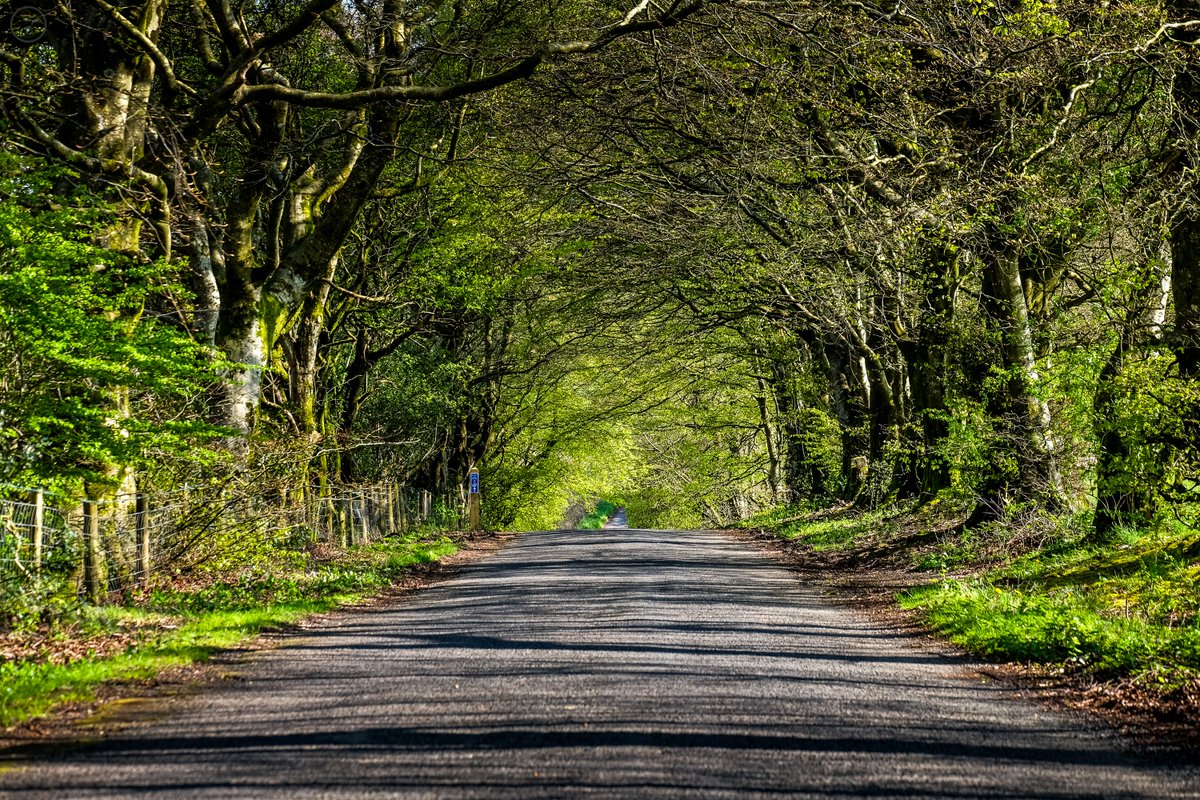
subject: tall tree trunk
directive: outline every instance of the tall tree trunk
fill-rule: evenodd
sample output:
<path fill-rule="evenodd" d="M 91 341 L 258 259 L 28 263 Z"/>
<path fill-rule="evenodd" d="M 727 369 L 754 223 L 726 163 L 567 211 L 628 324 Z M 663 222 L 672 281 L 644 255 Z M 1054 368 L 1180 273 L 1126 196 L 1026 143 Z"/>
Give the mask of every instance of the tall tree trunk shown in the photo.
<path fill-rule="evenodd" d="M 262 373 L 265 366 L 265 351 L 262 335 L 260 310 L 261 294 L 258 286 L 245 274 L 233 274 L 228 277 L 221 291 L 222 301 L 217 327 L 217 344 L 230 365 L 223 373 L 223 394 L 218 418 L 220 422 L 240 435 L 248 435 L 253 428 L 261 395 Z"/>
<path fill-rule="evenodd" d="M 330 283 L 324 282 L 307 297 L 295 323 L 290 346 L 289 383 L 290 402 L 296 414 L 302 432 L 311 442 L 319 438 L 321 428 L 318 401 L 318 377 L 321 371 L 321 347 L 325 330 L 326 306 L 330 292 Z"/>
<path fill-rule="evenodd" d="M 858 359 L 853 357 L 843 343 L 827 336 L 821 350 L 829 377 L 831 406 L 841 434 L 841 472 L 843 480 L 842 495 L 845 500 L 855 500 L 865 487 L 869 465 L 867 425 L 868 418 L 866 397 L 870 389 L 862 385 L 863 378 Z"/>
<path fill-rule="evenodd" d="M 369 347 L 370 343 L 369 333 L 367 327 L 360 327 L 356 334 L 354 352 L 346 374 L 345 395 L 340 431 L 347 441 L 355 425 L 366 385 L 367 377 L 374 363 Z M 347 449 L 343 454 L 341 468 L 341 479 L 349 484 L 358 478 L 353 450 Z"/>
<path fill-rule="evenodd" d="M 829 478 L 823 465 L 809 451 L 808 410 L 795 385 L 795 377 L 789 368 L 795 365 L 785 364 L 776 358 L 770 361 L 770 386 L 781 428 L 783 445 L 783 473 L 782 477 L 787 502 L 807 498 L 821 498 L 829 493 Z"/>
<path fill-rule="evenodd" d="M 1178 209 L 1170 230 L 1172 294 L 1175 318 L 1172 344 L 1181 376 L 1190 380 L 1200 379 L 1200 203 L 1200 198 L 1190 194 L 1188 201 Z M 1200 448 L 1200 420 L 1193 419 L 1189 430 L 1197 447 Z"/>
<path fill-rule="evenodd" d="M 1197 190 L 1195 172 L 1200 163 L 1200 156 L 1196 149 L 1200 140 L 1200 62 L 1195 47 L 1200 40 L 1200 30 L 1182 29 L 1172 32 L 1172 38 L 1188 46 L 1179 49 L 1178 56 L 1182 61 L 1175 73 L 1172 85 L 1173 119 L 1176 147 L 1167 167 L 1179 183 L 1169 236 L 1171 259 L 1171 283 L 1175 320 L 1172 343 L 1181 376 L 1192 381 L 1200 377 L 1200 194 Z M 1200 3 L 1195 0 L 1168 0 L 1166 5 L 1171 23 L 1186 22 L 1200 17 Z M 1200 420 L 1193 410 L 1185 413 L 1188 433 L 1195 447 L 1200 448 Z"/>
<path fill-rule="evenodd" d="M 950 487 L 950 464 L 938 451 L 949 432 L 945 379 L 950 326 L 953 320 L 954 296 L 958 282 L 958 254 L 956 249 L 943 244 L 931 246 L 925 269 L 926 284 L 923 304 L 916 320 L 914 337 L 900 340 L 900 348 L 907 364 L 913 409 L 912 414 L 920 427 L 921 440 L 916 475 L 919 486 L 917 497 L 920 502 L 931 501 L 942 490 Z"/>
<path fill-rule="evenodd" d="M 994 407 L 1000 411 L 1002 436 L 998 446 L 1013 458 L 1017 466 L 1016 475 L 1003 474 L 998 462 L 994 462 L 992 474 L 986 477 L 981 497 L 969 521 L 974 524 L 996 516 L 1007 501 L 1036 501 L 1053 510 L 1063 506 L 1063 492 L 1048 406 L 1033 393 L 1038 380 L 1034 342 L 1016 251 L 997 233 L 988 252 L 984 254 L 984 303 L 1001 339 L 1002 370 L 1004 374 L 1002 400 Z"/>
<path fill-rule="evenodd" d="M 54 139 L 45 131 L 29 130 L 31 140 L 44 140 L 54 157 L 74 150 L 73 161 L 95 171 L 89 176 L 108 193 L 115 187 L 120 193 L 114 209 L 114 221 L 96 235 L 99 245 L 126 255 L 135 263 L 172 256 L 172 235 L 164 182 L 142 169 L 147 131 L 149 101 L 156 77 L 156 62 L 140 47 L 128 45 L 130 33 L 112 18 L 112 13 L 90 3 L 69 11 L 72 25 L 52 25 L 46 33 L 58 56 L 60 71 L 72 77 L 69 90 L 60 98 L 61 122 Z M 103 502 L 109 514 L 103 525 L 94 516 L 98 505 L 91 504 L 96 537 L 120 516 L 132 512 L 137 485 L 136 472 L 128 463 L 105 462 L 89 464 L 95 476 L 83 486 L 87 498 Z M 114 3 L 114 8 L 146 43 L 157 44 L 167 4 L 164 0 Z M 114 429 L 123 427 L 132 414 L 130 389 L 124 386 L 100 385 L 90 396 Z M 108 312 L 109 319 L 131 334 L 140 323 L 144 309 L 122 306 L 119 311 Z M 143 218 L 156 221 L 154 238 L 143 242 Z M 115 567 L 112 572 L 119 586 L 128 575 L 121 570 L 119 554 L 114 550 Z M 93 564 L 97 581 L 103 576 L 103 564 Z M 153 207 L 145 203 L 146 192 L 153 194 Z M 19 126 L 32 119 L 22 116 Z"/>
<path fill-rule="evenodd" d="M 776 410 L 771 402 L 771 392 L 766 377 L 761 373 L 767 366 L 767 359 L 763 353 L 759 352 L 755 354 L 758 362 L 755 399 L 759 415 L 759 423 L 763 436 L 768 459 L 767 480 L 769 494 L 772 503 L 777 503 L 783 491 L 783 466 L 779 443 L 779 430 L 776 418 Z"/>
<path fill-rule="evenodd" d="M 891 382 L 892 375 L 875 348 L 871 346 L 863 357 L 869 378 L 868 411 L 868 471 L 866 491 L 859 498 L 860 504 L 866 507 L 874 507 L 884 501 L 892 482 L 892 464 L 888 461 L 889 449 L 898 436 L 899 410 L 896 393 Z"/>

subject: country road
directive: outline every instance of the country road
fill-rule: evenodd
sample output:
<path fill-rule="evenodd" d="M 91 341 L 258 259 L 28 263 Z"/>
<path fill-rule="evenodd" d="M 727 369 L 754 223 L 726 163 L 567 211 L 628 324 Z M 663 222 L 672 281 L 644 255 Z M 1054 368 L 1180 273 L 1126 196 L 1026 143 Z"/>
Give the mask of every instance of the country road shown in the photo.
<path fill-rule="evenodd" d="M 1051 713 L 973 675 L 965 662 L 929 651 L 904 635 L 859 618 L 749 547 L 715 533 L 603 530 L 528 534 L 460 575 L 385 609 L 343 614 L 274 650 L 256 654 L 239 667 L 243 677 L 175 701 L 163 719 L 131 727 L 98 745 L 21 765 L 0 775 L 0 797 L 9 798 L 469 798 L 1200 798 L 1197 776 L 1127 758 L 1118 741 L 1069 716 Z"/>

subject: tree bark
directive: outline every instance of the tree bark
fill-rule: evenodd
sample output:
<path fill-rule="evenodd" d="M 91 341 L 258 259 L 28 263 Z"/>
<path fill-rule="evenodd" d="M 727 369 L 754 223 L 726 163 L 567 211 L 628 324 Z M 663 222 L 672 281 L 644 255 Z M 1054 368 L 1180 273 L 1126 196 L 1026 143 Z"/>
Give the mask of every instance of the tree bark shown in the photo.
<path fill-rule="evenodd" d="M 318 379 L 321 369 L 321 347 L 325 330 L 326 306 L 330 292 L 330 283 L 324 282 L 307 297 L 295 323 L 290 345 L 289 384 L 290 403 L 295 412 L 303 434 L 311 441 L 318 439 L 321 429 L 318 408 Z"/>
<path fill-rule="evenodd" d="M 899 346 L 907 364 L 913 409 L 912 413 L 921 429 L 920 453 L 916 469 L 918 502 L 928 502 L 951 485 L 950 465 L 938 451 L 949 432 L 945 379 L 950 328 L 954 313 L 954 297 L 958 283 L 958 251 L 947 245 L 939 244 L 931 247 L 924 271 L 927 282 L 922 306 L 915 324 L 915 337 L 900 339 Z"/>
<path fill-rule="evenodd" d="M 1061 508 L 1064 500 L 1048 406 L 1033 393 L 1039 379 L 1034 349 L 1034 339 L 1015 249 L 994 230 L 989 251 L 980 255 L 984 260 L 984 304 L 1000 338 L 1001 366 L 1003 373 L 1002 396 L 994 407 L 1000 411 L 1002 436 L 998 446 L 1016 462 L 1016 475 L 1004 474 L 998 462 L 994 462 L 969 523 L 974 524 L 998 516 L 1007 501 L 1037 501 L 1052 511 Z"/>
<path fill-rule="evenodd" d="M 808 411 L 794 384 L 795 379 L 788 366 L 773 358 L 770 364 L 770 386 L 781 428 L 783 472 L 782 477 L 786 501 L 794 501 L 806 498 L 823 498 L 829 493 L 829 478 L 823 465 L 809 451 Z"/>
<path fill-rule="evenodd" d="M 842 497 L 846 500 L 856 500 L 865 486 L 869 446 L 867 429 L 868 419 L 866 396 L 868 389 L 862 385 L 862 378 L 858 372 L 859 365 L 842 342 L 826 337 L 821 348 L 829 379 L 831 406 L 841 434 L 842 451 L 841 455 Z"/>
<path fill-rule="evenodd" d="M 766 477 L 771 503 L 778 503 L 783 490 L 783 465 L 780 451 L 779 430 L 776 418 L 779 409 L 771 401 L 771 391 L 767 379 L 762 373 L 767 367 L 768 358 L 760 351 L 755 353 L 757 367 L 755 400 L 759 415 L 759 425 L 764 437 L 764 442 L 768 460 Z"/>

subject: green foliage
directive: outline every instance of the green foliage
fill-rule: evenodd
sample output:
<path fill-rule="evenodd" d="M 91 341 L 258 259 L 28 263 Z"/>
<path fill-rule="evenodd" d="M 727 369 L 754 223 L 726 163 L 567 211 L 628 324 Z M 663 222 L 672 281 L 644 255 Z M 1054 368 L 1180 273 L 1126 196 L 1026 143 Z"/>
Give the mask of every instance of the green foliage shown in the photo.
<path fill-rule="evenodd" d="M 957 397 L 947 400 L 947 410 L 932 409 L 923 413 L 947 422 L 947 435 L 934 445 L 934 455 L 952 466 L 952 484 L 948 494 L 954 499 L 967 499 L 973 497 L 975 488 L 984 480 L 989 470 L 994 468 L 992 455 L 995 445 L 996 434 L 986 411 L 986 402 Z"/>
<path fill-rule="evenodd" d="M 53 626 L 57 621 L 73 618 L 80 610 L 76 579 L 82 553 L 81 543 L 78 537 L 65 537 L 44 554 L 41 569 L 34 578 L 31 552 L 32 548 L 22 530 L 15 535 L 0 535 L 0 565 L 7 567 L 0 575 L 0 630 L 32 630 L 42 626 Z"/>
<path fill-rule="evenodd" d="M 1057 14 L 1056 3 L 1039 0 L 1032 0 L 1021 4 L 1021 11 L 1005 14 L 1003 22 L 996 28 L 996 33 L 1000 38 L 1035 39 L 1056 36 L 1064 36 L 1070 34 L 1070 22 Z M 991 3 L 985 1 L 979 5 L 983 8 L 991 8 Z"/>
<path fill-rule="evenodd" d="M 597 504 L 594 510 L 588 513 L 580 522 L 578 526 L 579 529 L 602 529 L 612 513 L 618 507 L 613 503 L 607 500 L 601 500 Z"/>
<path fill-rule="evenodd" d="M 154 454 L 167 452 L 200 457 L 195 445 L 216 434 L 213 428 L 177 411 L 215 379 L 211 358 L 178 326 L 155 312 L 185 295 L 177 282 L 177 266 L 163 263 L 147 264 L 96 244 L 99 231 L 130 223 L 114 216 L 104 201 L 73 185 L 70 173 L 49 170 L 8 154 L 0 157 L 0 356 L 9 367 L 0 375 L 0 481 L 78 490 L 78 481 L 110 480 L 112 465 L 127 467 L 150 463 Z"/>
<path fill-rule="evenodd" d="M 1138 491 L 1149 499 L 1139 519 L 1129 519 L 1129 523 L 1145 525 L 1153 523 L 1157 512 L 1167 507 L 1189 519 L 1197 518 L 1196 502 L 1200 500 L 1200 460 L 1190 448 L 1174 446 L 1186 441 L 1187 414 L 1189 409 L 1200 407 L 1200 387 L 1191 381 L 1181 380 L 1174 370 L 1173 358 L 1166 354 L 1156 351 L 1143 358 L 1126 362 L 1120 374 L 1110 379 L 1103 388 L 1110 403 L 1103 415 L 1096 415 L 1096 435 L 1110 434 L 1120 438 L 1121 452 L 1116 454 L 1103 478 L 1105 491 Z"/>
<path fill-rule="evenodd" d="M 834 417 L 825 409 L 809 405 L 802 409 L 800 425 L 803 432 L 802 438 L 807 459 L 801 463 L 805 467 L 816 467 L 829 476 L 836 476 L 833 480 L 840 479 L 842 455 L 842 431 Z M 839 488 L 831 485 L 826 489 L 835 491 Z"/>

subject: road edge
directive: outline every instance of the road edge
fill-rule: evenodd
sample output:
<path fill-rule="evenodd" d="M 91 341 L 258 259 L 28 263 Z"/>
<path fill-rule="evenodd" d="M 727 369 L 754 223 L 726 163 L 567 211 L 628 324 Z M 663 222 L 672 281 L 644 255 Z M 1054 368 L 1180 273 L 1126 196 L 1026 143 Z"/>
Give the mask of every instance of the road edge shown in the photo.
<path fill-rule="evenodd" d="M 1051 711 L 1066 714 L 1114 738 L 1127 753 L 1150 761 L 1194 770 L 1200 766 L 1200 721 L 1163 722 L 1150 713 L 1141 715 L 1091 702 L 1095 684 L 1084 676 L 1057 673 L 1048 667 L 1010 662 L 990 662 L 963 650 L 930 628 L 916 610 L 903 609 L 894 599 L 898 592 L 914 589 L 935 579 L 923 580 L 921 575 L 901 570 L 857 565 L 831 564 L 823 567 L 814 565 L 813 554 L 766 531 L 719 528 L 716 532 L 753 547 L 801 578 L 819 584 L 833 601 L 873 621 L 887 625 L 937 651 L 960 657 L 971 674 L 1002 684 Z"/>
<path fill-rule="evenodd" d="M 174 704 L 224 682 L 240 680 L 239 666 L 256 654 L 277 649 L 332 621 L 350 615 L 388 608 L 405 601 L 416 593 L 454 579 L 468 567 L 504 549 L 521 534 L 488 531 L 465 535 L 456 541 L 460 548 L 454 553 L 437 561 L 413 565 L 391 587 L 358 601 L 325 611 L 315 612 L 286 625 L 265 629 L 236 647 L 221 650 L 206 660 L 168 669 L 146 680 L 103 684 L 97 688 L 93 702 L 65 704 L 46 715 L 0 732 L 0 775 L 38 759 L 95 745 L 109 736 L 137 725 L 158 721 L 170 715 Z"/>

